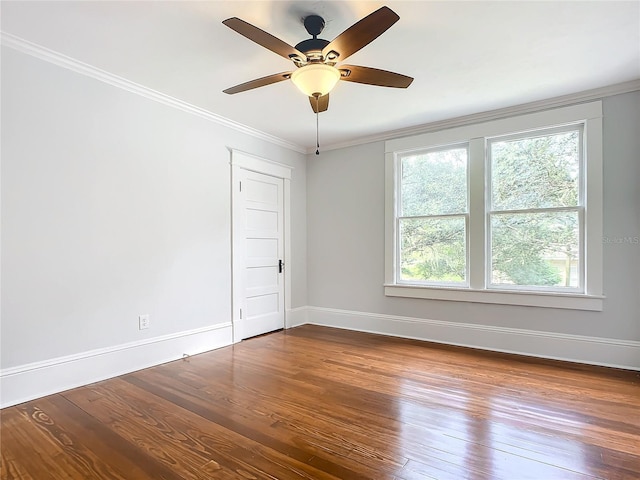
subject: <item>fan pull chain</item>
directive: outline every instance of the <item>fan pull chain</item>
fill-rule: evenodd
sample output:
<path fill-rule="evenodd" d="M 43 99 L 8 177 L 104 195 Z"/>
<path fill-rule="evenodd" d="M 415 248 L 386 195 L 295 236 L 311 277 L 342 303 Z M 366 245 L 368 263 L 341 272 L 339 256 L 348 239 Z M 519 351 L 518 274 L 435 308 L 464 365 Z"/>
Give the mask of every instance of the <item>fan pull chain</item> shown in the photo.
<path fill-rule="evenodd" d="M 315 95 L 316 101 L 316 145 L 317 143 L 316 155 L 319 155 L 319 95 Z"/>

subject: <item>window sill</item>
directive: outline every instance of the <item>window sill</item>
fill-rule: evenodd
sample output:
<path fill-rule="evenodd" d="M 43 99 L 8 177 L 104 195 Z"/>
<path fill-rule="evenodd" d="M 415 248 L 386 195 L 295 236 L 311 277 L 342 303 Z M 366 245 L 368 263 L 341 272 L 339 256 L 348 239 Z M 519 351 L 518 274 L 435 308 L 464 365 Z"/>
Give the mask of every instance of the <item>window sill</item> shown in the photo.
<path fill-rule="evenodd" d="M 604 296 L 598 295 L 552 293 L 485 290 L 477 290 L 466 288 L 431 287 L 391 284 L 385 284 L 385 296 L 466 302 L 526 306 L 595 311 L 602 311 Z"/>

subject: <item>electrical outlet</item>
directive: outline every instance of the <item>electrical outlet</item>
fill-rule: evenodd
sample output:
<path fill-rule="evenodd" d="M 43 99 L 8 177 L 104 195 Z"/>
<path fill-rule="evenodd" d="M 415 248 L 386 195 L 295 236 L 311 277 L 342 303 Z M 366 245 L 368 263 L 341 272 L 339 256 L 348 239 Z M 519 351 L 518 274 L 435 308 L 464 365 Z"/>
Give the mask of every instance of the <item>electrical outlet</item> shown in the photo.
<path fill-rule="evenodd" d="M 139 328 L 140 330 L 147 329 L 150 327 L 150 315 L 148 314 L 141 314 L 143 315 L 139 315 Z"/>

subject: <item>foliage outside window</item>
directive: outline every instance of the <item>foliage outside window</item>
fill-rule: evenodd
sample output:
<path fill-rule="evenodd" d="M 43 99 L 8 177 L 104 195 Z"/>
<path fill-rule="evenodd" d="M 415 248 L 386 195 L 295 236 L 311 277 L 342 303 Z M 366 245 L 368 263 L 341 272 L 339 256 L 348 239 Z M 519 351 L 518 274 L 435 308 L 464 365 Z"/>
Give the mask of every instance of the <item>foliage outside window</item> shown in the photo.
<path fill-rule="evenodd" d="M 393 296 L 592 310 L 601 310 L 602 303 L 602 102 L 593 102 L 574 106 L 436 131 L 386 142 L 385 294 Z"/>

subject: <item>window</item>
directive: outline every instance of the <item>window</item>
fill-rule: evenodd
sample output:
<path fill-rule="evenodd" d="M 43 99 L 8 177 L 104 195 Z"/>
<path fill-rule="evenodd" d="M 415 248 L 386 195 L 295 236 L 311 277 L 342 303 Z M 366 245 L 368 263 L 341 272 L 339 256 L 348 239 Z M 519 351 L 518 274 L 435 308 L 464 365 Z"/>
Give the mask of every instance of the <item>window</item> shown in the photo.
<path fill-rule="evenodd" d="M 580 268 L 582 247 L 581 233 L 584 229 L 582 209 L 582 124 L 551 132 L 539 131 L 508 138 L 488 139 L 487 154 L 489 158 L 490 174 L 489 238 L 491 267 L 488 282 L 491 287 L 516 288 L 556 291 L 582 291 L 584 269 Z"/>
<path fill-rule="evenodd" d="M 467 267 L 466 254 L 468 214 L 467 189 L 467 147 L 464 145 L 442 149 L 422 151 L 400 156 L 398 231 L 399 235 L 399 283 L 415 283 L 467 285 Z"/>
<path fill-rule="evenodd" d="M 601 102 L 580 105 L 456 128 L 386 142 L 386 229 L 385 290 L 386 295 L 437 299 L 597 310 L 602 309 L 602 133 Z"/>

